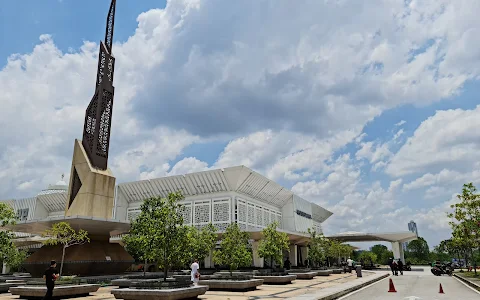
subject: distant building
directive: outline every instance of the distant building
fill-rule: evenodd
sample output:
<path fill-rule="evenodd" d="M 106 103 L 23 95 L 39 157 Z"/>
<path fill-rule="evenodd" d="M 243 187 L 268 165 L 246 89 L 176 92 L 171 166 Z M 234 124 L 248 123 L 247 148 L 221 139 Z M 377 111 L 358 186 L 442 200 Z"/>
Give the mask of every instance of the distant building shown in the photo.
<path fill-rule="evenodd" d="M 408 223 L 408 229 L 409 231 L 415 233 L 418 237 L 418 231 L 416 223 L 412 220 Z M 405 243 L 404 242 L 403 248 L 404 246 L 404 250 L 406 250 L 408 243 L 409 242 Z"/>
<path fill-rule="evenodd" d="M 416 223 L 413 220 L 409 222 L 408 225 L 408 230 L 415 233 L 418 237 L 418 232 Z"/>

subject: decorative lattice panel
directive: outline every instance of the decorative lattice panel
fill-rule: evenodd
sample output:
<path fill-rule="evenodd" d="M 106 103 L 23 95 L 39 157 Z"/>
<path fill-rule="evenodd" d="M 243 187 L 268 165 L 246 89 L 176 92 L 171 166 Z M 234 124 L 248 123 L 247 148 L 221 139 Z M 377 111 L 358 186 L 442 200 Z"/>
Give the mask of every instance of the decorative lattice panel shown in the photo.
<path fill-rule="evenodd" d="M 262 222 L 263 220 L 263 213 L 262 208 L 257 206 L 255 209 L 256 219 L 256 225 L 259 226 L 263 226 Z"/>
<path fill-rule="evenodd" d="M 276 221 L 276 214 L 272 211 L 270 211 L 269 215 L 270 223 L 272 223 Z"/>
<path fill-rule="evenodd" d="M 245 224 L 239 223 L 238 225 L 241 230 L 246 231 L 247 229 L 247 225 Z"/>
<path fill-rule="evenodd" d="M 218 223 L 214 224 L 214 225 L 218 232 L 219 231 L 225 231 L 228 226 L 231 223 Z"/>
<path fill-rule="evenodd" d="M 246 223 L 247 221 L 247 208 L 246 204 L 242 201 L 243 202 L 238 201 L 237 204 L 237 220 L 238 222 L 242 222 Z"/>
<path fill-rule="evenodd" d="M 263 222 L 264 226 L 268 226 L 270 223 L 270 210 L 266 209 L 263 212 Z"/>
<path fill-rule="evenodd" d="M 281 214 L 276 214 L 276 220 L 278 223 L 278 228 L 282 228 L 282 218 Z"/>
<path fill-rule="evenodd" d="M 199 230 L 200 230 L 204 227 L 208 225 L 206 224 L 202 224 L 198 225 L 199 224 L 193 226 L 198 229 Z"/>
<path fill-rule="evenodd" d="M 221 201 L 214 201 L 213 204 L 213 222 L 229 222 L 230 220 L 230 204 L 228 200 L 226 200 Z"/>
<path fill-rule="evenodd" d="M 211 219 L 210 216 L 210 201 L 202 201 L 204 202 L 195 203 L 194 206 L 194 224 L 209 223 Z"/>
<path fill-rule="evenodd" d="M 127 220 L 132 221 L 134 220 L 140 215 L 141 211 L 140 209 L 128 209 L 127 214 Z"/>
<path fill-rule="evenodd" d="M 255 223 L 255 207 L 253 205 L 249 204 L 248 203 L 247 212 L 247 220 L 249 225 L 254 225 Z"/>
<path fill-rule="evenodd" d="M 192 223 L 192 208 L 191 204 L 184 204 L 180 210 L 181 216 L 182 214 L 184 224 L 186 224 L 188 225 Z"/>

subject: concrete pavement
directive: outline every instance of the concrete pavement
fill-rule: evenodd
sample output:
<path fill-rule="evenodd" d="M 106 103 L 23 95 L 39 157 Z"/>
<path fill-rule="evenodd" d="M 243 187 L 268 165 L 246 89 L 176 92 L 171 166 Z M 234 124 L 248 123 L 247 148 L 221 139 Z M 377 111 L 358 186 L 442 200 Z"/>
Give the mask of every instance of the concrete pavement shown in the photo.
<path fill-rule="evenodd" d="M 391 299 L 414 300 L 442 300 L 447 299 L 456 300 L 460 299 L 465 300 L 476 300 L 480 299 L 480 293 L 469 287 L 455 278 L 444 275 L 439 277 L 431 274 L 429 267 L 425 267 L 423 272 L 404 272 L 404 276 L 392 276 L 382 280 L 370 286 L 338 299 L 347 300 L 386 300 Z M 397 293 L 389 293 L 389 278 L 392 278 Z M 439 294 L 439 285 L 442 284 L 444 294 Z"/>

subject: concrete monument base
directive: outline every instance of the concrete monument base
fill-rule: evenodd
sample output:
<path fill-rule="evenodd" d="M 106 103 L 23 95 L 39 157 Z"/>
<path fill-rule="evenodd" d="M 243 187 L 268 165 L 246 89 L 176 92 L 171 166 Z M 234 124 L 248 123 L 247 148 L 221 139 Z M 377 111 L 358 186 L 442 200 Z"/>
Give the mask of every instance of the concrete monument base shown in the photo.
<path fill-rule="evenodd" d="M 81 245 L 69 247 L 66 251 L 62 275 L 71 275 L 90 276 L 105 275 L 120 274 L 124 272 L 130 267 L 134 260 L 126 250 L 118 244 L 112 244 L 107 241 L 97 240 L 92 240 L 92 242 Z M 57 261 L 59 266 L 61 261 L 62 253 L 62 245 L 55 246 L 44 246 L 31 255 L 23 264 L 24 268 L 35 277 L 41 277 L 52 259 Z"/>
<path fill-rule="evenodd" d="M 103 170 L 97 169 L 92 166 L 82 143 L 76 138 L 74 148 L 69 186 L 65 216 L 72 216 L 76 215 L 111 219 L 113 210 L 114 202 L 115 178 L 110 169 Z"/>

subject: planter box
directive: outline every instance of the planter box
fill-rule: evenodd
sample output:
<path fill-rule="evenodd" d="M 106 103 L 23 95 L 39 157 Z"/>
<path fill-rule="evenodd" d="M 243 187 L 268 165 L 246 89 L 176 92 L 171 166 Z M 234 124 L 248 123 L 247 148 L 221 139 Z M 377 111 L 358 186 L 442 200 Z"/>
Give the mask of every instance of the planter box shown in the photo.
<path fill-rule="evenodd" d="M 317 273 L 317 276 L 328 276 L 333 273 L 333 270 L 318 270 L 314 271 Z"/>
<path fill-rule="evenodd" d="M 116 299 L 135 300 L 158 300 L 156 299 L 169 300 L 193 299 L 201 295 L 205 294 L 208 289 L 208 286 L 191 286 L 193 287 L 174 289 L 129 289 L 131 288 L 123 289 L 114 289 L 110 291 L 115 297 Z"/>
<path fill-rule="evenodd" d="M 238 280 L 212 279 L 210 280 L 200 280 L 197 284 L 204 286 L 208 286 L 210 290 L 216 290 L 237 291 L 246 291 L 255 290 L 257 286 L 262 285 L 263 283 L 263 279 Z"/>
<path fill-rule="evenodd" d="M 343 269 L 333 269 L 332 272 L 333 270 L 333 274 L 339 274 L 343 273 Z"/>
<path fill-rule="evenodd" d="M 71 298 L 76 297 L 89 295 L 89 293 L 96 292 L 100 287 L 100 285 L 88 284 L 83 285 L 56 286 L 53 292 L 53 297 Z M 47 290 L 45 286 L 42 287 L 38 286 L 22 286 L 18 287 L 11 287 L 9 292 L 13 295 L 18 295 L 22 298 L 43 298 L 45 295 Z"/>
<path fill-rule="evenodd" d="M 0 283 L 0 293 L 8 293 L 8 292 L 11 287 L 15 287 L 21 284 L 15 283 Z"/>
<path fill-rule="evenodd" d="M 4 282 L 6 283 L 21 285 L 25 284 L 26 282 L 25 280 L 15 279 L 9 279 Z"/>
<path fill-rule="evenodd" d="M 278 276 L 272 275 L 274 276 L 262 275 L 257 275 L 253 277 L 255 278 L 253 279 L 263 279 L 263 283 L 266 284 L 289 284 L 298 277 L 295 275 L 288 275 Z"/>
<path fill-rule="evenodd" d="M 129 279 L 127 278 L 112 280 L 110 285 L 117 286 L 120 288 L 127 288 L 131 287 L 142 288 L 150 288 L 154 289 L 157 285 L 166 288 L 182 288 L 187 287 L 191 284 L 190 277 L 188 277 L 188 281 L 180 279 L 174 278 L 167 278 L 166 282 L 159 278 L 155 279 Z"/>
<path fill-rule="evenodd" d="M 296 279 L 308 279 L 306 280 L 312 279 L 316 276 L 317 276 L 318 271 L 302 272 L 297 273 L 294 271 L 288 271 L 289 275 L 296 275 Z"/>

